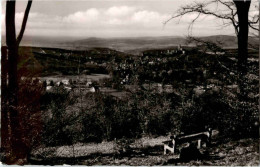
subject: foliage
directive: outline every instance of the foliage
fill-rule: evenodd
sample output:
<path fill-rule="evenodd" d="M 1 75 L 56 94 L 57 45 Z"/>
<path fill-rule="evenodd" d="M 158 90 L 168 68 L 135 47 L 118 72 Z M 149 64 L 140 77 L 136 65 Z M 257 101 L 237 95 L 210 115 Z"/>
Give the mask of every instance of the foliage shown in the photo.
<path fill-rule="evenodd" d="M 173 55 L 169 55 L 164 59 L 157 59 L 152 52 L 150 58 L 154 63 L 149 63 L 150 60 L 145 57 L 138 59 L 120 60 L 116 63 L 114 59 L 109 70 L 112 78 L 106 79 L 94 84 L 97 85 L 116 88 L 119 91 L 127 91 L 129 97 L 118 98 L 108 93 L 100 91 L 93 93 L 87 93 L 84 91 L 79 94 L 65 91 L 61 87 L 45 94 L 42 101 L 46 102 L 43 106 L 51 104 L 46 115 L 59 115 L 54 118 L 46 117 L 46 136 L 51 138 L 46 140 L 48 145 L 71 144 L 78 142 L 100 142 L 104 140 L 109 140 L 125 138 L 136 138 L 146 135 L 161 135 L 185 133 L 195 133 L 205 130 L 205 126 L 210 126 L 215 129 L 218 129 L 223 136 L 236 138 L 257 136 L 257 130 L 258 121 L 257 110 L 257 90 L 258 81 L 255 77 L 258 64 L 252 61 L 249 65 L 250 72 L 245 80 L 245 89 L 250 96 L 242 101 L 238 99 L 239 93 L 237 87 L 237 82 L 238 76 L 236 66 L 237 59 L 230 59 L 231 54 L 219 55 L 216 52 L 224 52 L 218 45 L 208 41 L 200 41 L 200 39 L 194 39 L 200 44 L 204 45 L 205 49 L 188 49 L 185 54 L 177 53 Z M 166 85 L 172 86 L 172 92 L 159 92 L 153 85 L 159 85 L 163 90 Z M 206 48 L 214 53 L 208 54 Z M 196 93 L 196 89 L 200 89 L 200 93 Z M 125 83 L 120 82 L 127 78 Z M 148 85 L 149 91 L 145 86 Z M 58 129 L 58 132 L 53 132 Z"/>
<path fill-rule="evenodd" d="M 42 136 L 43 140 L 43 144 L 50 145 L 58 145 L 71 144 L 74 142 L 74 138 L 79 138 L 76 128 L 77 126 L 77 117 L 78 116 L 73 113 L 71 113 L 66 110 L 68 106 L 73 104 L 75 101 L 74 97 L 71 96 L 71 93 L 67 92 L 62 86 L 58 87 L 55 87 L 54 91 L 52 92 L 45 92 L 42 97 L 41 101 L 43 102 L 44 109 L 48 110 L 44 114 L 43 112 L 44 124 Z M 48 106 L 46 109 L 46 104 L 48 104 Z"/>
<path fill-rule="evenodd" d="M 195 98 L 193 102 L 186 103 L 184 108 L 183 115 L 181 122 L 181 130 L 186 133 L 193 133 L 197 131 L 201 131 L 205 130 L 205 126 L 210 126 L 215 129 L 219 129 L 219 130 L 223 136 L 234 138 L 257 137 L 258 135 L 258 116 L 257 103 L 248 102 L 244 101 L 239 101 L 235 98 L 231 98 L 228 94 L 223 93 L 215 94 L 210 94 L 207 91 L 203 96 L 199 98 Z"/>

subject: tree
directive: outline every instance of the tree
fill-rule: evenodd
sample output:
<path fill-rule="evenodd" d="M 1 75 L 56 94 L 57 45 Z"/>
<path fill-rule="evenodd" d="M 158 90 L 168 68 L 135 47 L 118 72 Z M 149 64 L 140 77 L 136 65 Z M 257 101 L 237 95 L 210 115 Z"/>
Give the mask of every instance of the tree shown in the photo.
<path fill-rule="evenodd" d="M 251 0 L 246 0 L 242 1 L 236 0 L 231 1 L 217 0 L 212 0 L 208 2 L 194 2 L 193 4 L 184 6 L 179 9 L 174 15 L 165 22 L 165 24 L 173 19 L 180 18 L 185 15 L 194 13 L 198 15 L 191 21 L 190 27 L 189 25 L 189 30 L 192 29 L 194 23 L 197 19 L 203 15 L 209 16 L 213 16 L 223 21 L 223 27 L 229 26 L 230 24 L 233 25 L 238 41 L 238 67 L 239 73 L 246 73 L 247 60 L 248 56 L 247 52 L 248 44 L 248 38 L 249 26 L 253 30 L 259 31 L 258 26 L 259 18 L 258 14 L 248 20 L 250 15 L 248 15 L 251 2 Z M 219 7 L 217 6 L 222 6 L 224 10 L 219 10 L 217 7 L 214 11 L 213 5 Z"/>
<path fill-rule="evenodd" d="M 244 100 L 247 95 L 246 90 L 245 80 L 245 76 L 247 72 L 248 45 L 249 26 L 252 30 L 259 31 L 258 23 L 259 21 L 259 14 L 254 15 L 251 19 L 249 16 L 249 11 L 251 0 L 235 0 L 231 1 L 219 0 L 212 0 L 208 2 L 194 2 L 193 4 L 182 7 L 178 10 L 176 14 L 166 21 L 165 24 L 171 20 L 176 18 L 180 18 L 185 15 L 193 13 L 197 14 L 195 18 L 191 22 L 190 27 L 189 25 L 189 30 L 192 29 L 194 23 L 199 17 L 203 15 L 208 16 L 213 16 L 223 21 L 223 27 L 233 25 L 237 37 L 238 43 L 238 58 L 237 56 L 238 61 L 237 65 L 238 73 L 238 83 L 240 91 L 240 98 Z M 220 4 L 223 8 L 223 10 L 219 10 L 218 8 Z M 214 11 L 213 5 L 217 7 Z"/>
<path fill-rule="evenodd" d="M 3 132 L 8 134 L 2 134 L 2 140 L 5 146 L 10 146 L 10 157 L 6 161 L 6 163 L 12 163 L 19 159 L 24 158 L 24 144 L 21 138 L 21 134 L 19 131 L 21 127 L 20 126 L 18 110 L 18 77 L 17 73 L 18 53 L 18 49 L 24 33 L 32 2 L 32 0 L 28 0 L 28 3 L 25 11 L 23 20 L 20 32 L 16 38 L 15 19 L 15 12 L 16 0 L 8 0 L 6 3 L 6 17 L 5 21 L 6 25 L 6 38 L 7 50 L 1 53 L 7 53 L 3 57 L 5 61 L 3 62 L 8 64 L 8 68 L 6 72 L 4 78 L 7 78 L 5 83 L 3 83 L 6 87 L 8 93 L 4 94 L 3 98 L 5 98 L 6 106 L 2 111 L 2 115 L 10 121 L 2 121 L 2 127 L 10 127 L 10 133 L 8 133 L 9 130 Z M 8 117 L 9 114 L 9 119 Z"/>
<path fill-rule="evenodd" d="M 234 1 L 236 0 L 232 1 L 235 3 L 237 10 L 238 21 L 236 29 L 238 41 L 238 69 L 241 69 L 241 72 L 244 73 L 246 72 L 246 68 L 248 53 L 247 54 L 248 46 L 248 37 L 249 29 L 248 27 L 249 23 L 248 18 L 248 14 L 251 2 L 251 0 L 243 1 Z"/>

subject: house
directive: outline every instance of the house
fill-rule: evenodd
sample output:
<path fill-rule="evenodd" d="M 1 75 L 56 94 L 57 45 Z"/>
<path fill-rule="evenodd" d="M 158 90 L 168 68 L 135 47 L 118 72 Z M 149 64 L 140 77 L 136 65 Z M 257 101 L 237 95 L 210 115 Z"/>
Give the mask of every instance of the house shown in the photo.
<path fill-rule="evenodd" d="M 257 58 L 248 58 L 248 62 L 258 62 L 260 60 Z"/>
<path fill-rule="evenodd" d="M 69 80 L 67 79 L 63 79 L 61 82 L 65 85 L 69 85 Z"/>
<path fill-rule="evenodd" d="M 194 93 L 196 97 L 198 97 L 206 92 L 205 91 L 205 90 L 203 86 L 198 86 L 193 89 L 193 93 Z"/>
<path fill-rule="evenodd" d="M 46 85 L 50 85 L 51 81 L 50 80 L 46 80 Z"/>
<path fill-rule="evenodd" d="M 91 87 L 90 90 L 90 92 L 94 93 L 96 91 L 94 87 Z"/>
<path fill-rule="evenodd" d="M 154 61 L 150 61 L 149 63 L 150 65 L 154 65 L 155 64 Z"/>
<path fill-rule="evenodd" d="M 224 52 L 217 52 L 207 51 L 206 54 L 213 55 L 224 55 L 226 53 Z"/>
<path fill-rule="evenodd" d="M 99 87 L 97 86 L 92 86 L 89 91 L 93 93 L 96 92 L 100 91 L 99 90 Z"/>
<path fill-rule="evenodd" d="M 88 87 L 92 85 L 92 82 L 91 81 L 87 81 L 86 87 L 87 86 Z"/>
<path fill-rule="evenodd" d="M 164 87 L 164 92 L 171 93 L 173 92 L 173 86 L 168 84 L 167 83 Z"/>
<path fill-rule="evenodd" d="M 178 51 L 182 51 L 182 49 L 181 45 L 178 45 Z"/>
<path fill-rule="evenodd" d="M 71 90 L 73 88 L 66 86 L 63 87 L 67 90 Z"/>
<path fill-rule="evenodd" d="M 40 52 L 40 53 L 45 54 L 46 54 L 46 53 L 42 48 Z"/>
<path fill-rule="evenodd" d="M 46 92 L 47 91 L 51 90 L 53 86 L 47 86 L 46 88 Z"/>

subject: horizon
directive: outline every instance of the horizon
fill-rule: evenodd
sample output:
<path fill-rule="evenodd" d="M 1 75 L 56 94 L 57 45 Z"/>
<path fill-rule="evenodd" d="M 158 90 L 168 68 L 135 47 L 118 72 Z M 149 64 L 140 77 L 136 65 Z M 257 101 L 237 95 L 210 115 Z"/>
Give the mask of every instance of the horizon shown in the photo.
<path fill-rule="evenodd" d="M 72 40 L 71 38 L 61 37 L 55 38 L 57 37 L 31 37 L 25 36 L 21 42 L 20 47 L 33 47 L 50 48 L 54 48 L 78 50 L 82 50 L 94 48 L 107 48 L 128 53 L 137 52 L 133 54 L 140 53 L 140 50 L 158 49 L 163 49 L 167 48 L 176 47 L 180 45 L 183 46 L 197 46 L 191 43 L 189 45 L 187 42 L 186 37 L 174 36 L 159 36 L 153 37 L 149 36 L 143 37 L 107 37 L 103 38 L 99 37 L 75 38 Z M 197 37 L 202 39 L 202 40 L 215 42 L 219 41 L 223 42 L 222 47 L 225 48 L 237 48 L 237 37 L 230 35 L 212 35 L 210 36 L 201 36 Z M 256 44 L 258 40 L 255 36 L 250 36 L 249 40 L 252 44 Z M 4 40 L 1 41 L 2 46 L 6 45 Z"/>
<path fill-rule="evenodd" d="M 91 39 L 91 38 L 96 39 L 130 39 L 147 38 L 184 38 L 184 39 L 190 36 L 186 35 L 185 37 L 185 35 L 181 36 L 176 35 L 172 35 L 152 36 L 118 36 L 103 36 L 105 37 L 91 36 L 82 37 L 72 36 L 50 36 L 32 35 L 24 35 L 24 38 L 30 38 L 34 37 L 36 38 L 40 38 L 44 39 L 45 38 L 49 38 L 62 39 L 62 40 L 66 39 L 70 40 L 71 38 L 74 39 L 78 40 Z M 195 35 L 197 36 L 193 35 L 192 37 L 199 37 L 197 38 L 204 37 L 208 37 L 223 36 L 236 37 L 236 35 L 234 34 L 228 35 L 224 34 L 220 34 L 216 35 L 212 34 L 214 35 L 200 35 L 202 36 Z M 1 35 L 2 39 L 5 39 L 6 35 L 4 34 Z M 250 35 L 248 36 L 253 38 L 256 36 Z M 256 38 L 258 38 L 257 36 Z"/>
<path fill-rule="evenodd" d="M 38 42 L 38 44 L 42 44 L 52 42 L 51 44 L 65 43 L 70 44 L 68 43 L 78 42 L 82 40 L 87 40 L 92 39 L 103 40 L 101 39 L 108 40 L 115 40 L 120 39 L 124 40 L 135 39 L 143 40 L 151 38 L 152 39 L 164 39 L 171 38 L 173 39 L 178 38 L 185 39 L 189 36 L 147 36 L 127 37 L 98 37 L 94 36 L 90 37 L 79 37 L 61 36 L 57 37 L 49 36 L 39 36 L 41 35 L 35 36 L 25 35 L 22 40 L 21 42 L 21 46 L 24 46 L 33 45 L 34 42 Z M 236 37 L 236 35 L 227 35 L 223 34 L 225 35 L 214 35 L 196 36 L 192 36 L 195 37 L 199 38 L 216 37 Z M 2 45 L 6 45 L 5 41 L 6 37 L 5 34 L 2 34 L 1 39 L 1 43 Z M 248 37 L 251 38 L 257 38 L 259 37 L 249 35 Z"/>
<path fill-rule="evenodd" d="M 135 39 L 145 40 L 146 39 L 148 40 L 149 38 L 154 39 L 165 39 L 170 38 L 174 39 L 178 38 L 185 39 L 189 36 L 147 36 L 127 37 L 94 37 L 96 36 L 90 37 L 76 37 L 62 36 L 58 37 L 48 36 L 33 36 L 27 35 L 25 36 L 24 36 L 21 42 L 21 46 L 27 46 L 31 45 L 33 46 L 36 41 L 39 44 L 45 44 L 51 42 L 53 42 L 49 44 L 58 44 L 62 43 L 67 44 L 71 43 L 76 42 L 93 39 L 102 40 L 115 40 L 120 39 L 124 40 Z M 237 37 L 234 35 L 208 35 L 203 36 L 192 36 L 195 37 L 201 38 L 214 37 L 224 37 L 222 36 L 229 37 Z M 1 37 L 1 45 L 6 45 L 5 41 L 6 37 L 7 36 L 3 35 Z M 249 36 L 249 37 L 253 37 L 254 38 L 253 36 Z"/>

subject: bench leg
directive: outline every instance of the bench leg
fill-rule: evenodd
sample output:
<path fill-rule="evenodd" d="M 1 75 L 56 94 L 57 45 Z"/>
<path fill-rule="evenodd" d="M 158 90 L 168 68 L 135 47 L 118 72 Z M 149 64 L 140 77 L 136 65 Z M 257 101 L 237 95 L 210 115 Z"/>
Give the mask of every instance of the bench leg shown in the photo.
<path fill-rule="evenodd" d="M 166 155 L 166 151 L 169 150 L 173 155 L 174 153 L 174 147 L 172 148 L 167 145 L 164 145 L 164 155 Z"/>
<path fill-rule="evenodd" d="M 198 144 L 197 148 L 200 149 L 201 147 L 201 139 L 198 140 Z"/>
<path fill-rule="evenodd" d="M 164 155 L 166 155 L 166 149 L 167 151 L 166 146 L 166 145 L 164 145 Z"/>

